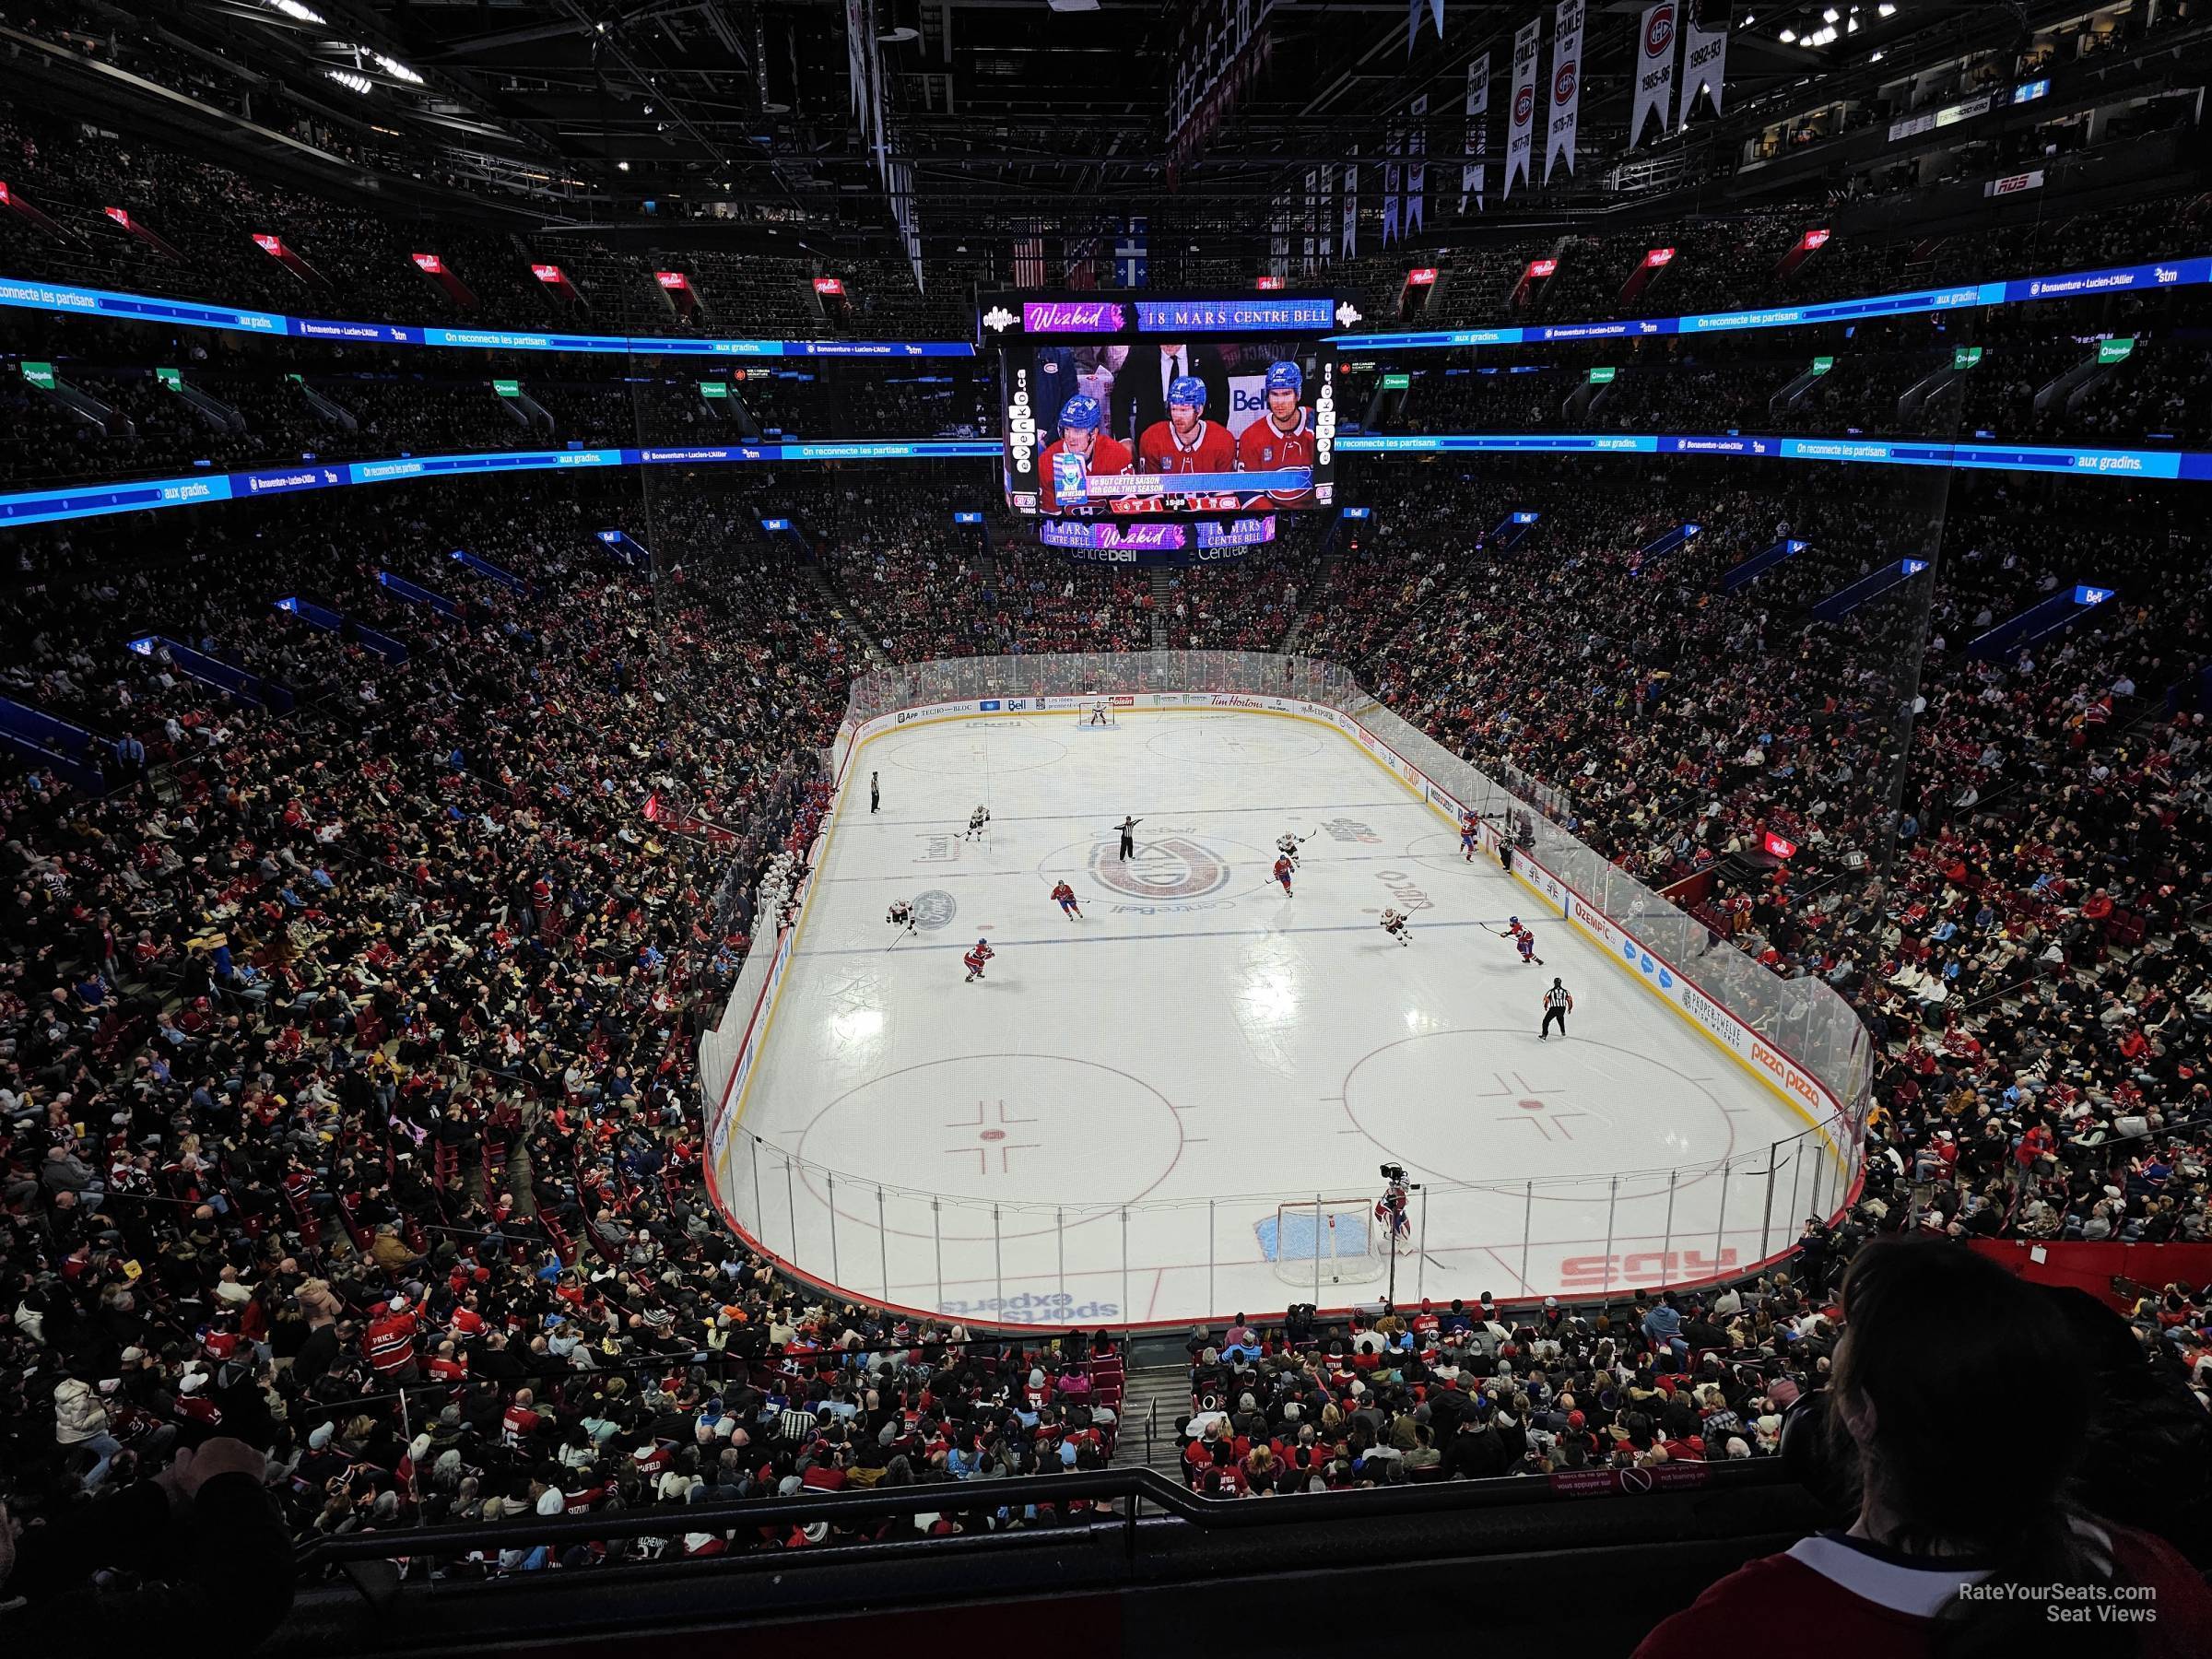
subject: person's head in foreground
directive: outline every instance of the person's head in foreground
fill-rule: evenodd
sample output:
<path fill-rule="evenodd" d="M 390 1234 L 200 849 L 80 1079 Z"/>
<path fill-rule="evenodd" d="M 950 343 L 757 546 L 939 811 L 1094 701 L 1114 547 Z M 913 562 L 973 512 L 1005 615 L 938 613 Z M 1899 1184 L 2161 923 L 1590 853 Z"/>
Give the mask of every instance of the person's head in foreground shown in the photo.
<path fill-rule="evenodd" d="M 1737 1570 L 1653 1631 L 1637 1650 L 1638 1659 L 1699 1659 L 1786 1620 L 1793 1659 L 1980 1658 L 1981 1654 L 2199 1655 L 2212 1652 L 2212 1593 L 2182 1555 L 2161 1540 L 2087 1514 L 2067 1495 L 2096 1406 L 2089 1371 L 2050 1296 L 1962 1246 L 1943 1241 L 1900 1239 L 1872 1241 L 1853 1261 L 1841 1294 L 1845 1323 L 1825 1401 L 1828 1453 L 1855 1471 L 1859 1502 L 1853 1522 Z"/>

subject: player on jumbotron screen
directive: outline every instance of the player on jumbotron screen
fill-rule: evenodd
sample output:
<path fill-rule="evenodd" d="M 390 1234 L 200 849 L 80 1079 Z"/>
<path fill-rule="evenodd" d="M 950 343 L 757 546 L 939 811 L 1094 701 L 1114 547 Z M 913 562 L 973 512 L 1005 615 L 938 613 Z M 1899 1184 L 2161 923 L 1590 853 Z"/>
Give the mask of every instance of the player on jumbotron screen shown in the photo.
<path fill-rule="evenodd" d="M 1315 425 L 1311 410 L 1301 406 L 1302 374 L 1295 361 L 1278 360 L 1269 366 L 1265 380 L 1266 409 L 1263 417 L 1246 426 L 1237 441 L 1239 471 L 1259 472 L 1300 466 L 1311 468 L 1315 465 Z M 1312 490 L 1268 490 L 1269 500 L 1286 506 L 1310 502 Z"/>
<path fill-rule="evenodd" d="M 1105 411 L 1098 399 L 1084 394 L 1070 397 L 1059 410 L 1060 436 L 1043 448 L 1040 459 L 1040 479 L 1043 512 L 1058 511 L 1058 494 L 1055 480 L 1055 460 L 1064 453 L 1083 461 L 1088 477 L 1094 479 L 1127 475 L 1133 470 L 1129 450 L 1122 441 L 1102 430 Z"/>
<path fill-rule="evenodd" d="M 1139 436 L 1138 468 L 1147 474 L 1223 474 L 1235 469 L 1235 446 L 1228 429 L 1204 418 L 1206 396 L 1204 382 L 1194 376 L 1175 378 L 1168 391 L 1168 419 L 1154 423 Z"/>

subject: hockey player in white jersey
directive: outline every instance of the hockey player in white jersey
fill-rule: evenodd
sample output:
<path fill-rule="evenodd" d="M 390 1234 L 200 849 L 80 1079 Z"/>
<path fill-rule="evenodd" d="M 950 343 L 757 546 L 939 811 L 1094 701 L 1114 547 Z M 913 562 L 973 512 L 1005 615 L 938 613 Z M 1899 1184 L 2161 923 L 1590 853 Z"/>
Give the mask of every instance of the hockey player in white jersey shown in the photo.
<path fill-rule="evenodd" d="M 965 840 L 975 841 L 982 839 L 985 829 L 992 818 L 988 808 L 979 804 L 971 813 Z"/>

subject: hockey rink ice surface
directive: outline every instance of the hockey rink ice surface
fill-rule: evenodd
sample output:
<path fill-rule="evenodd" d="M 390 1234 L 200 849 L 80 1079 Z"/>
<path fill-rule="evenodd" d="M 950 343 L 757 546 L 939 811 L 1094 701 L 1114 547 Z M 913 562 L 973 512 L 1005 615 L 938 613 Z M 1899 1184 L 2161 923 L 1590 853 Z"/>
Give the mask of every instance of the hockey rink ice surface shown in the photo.
<path fill-rule="evenodd" d="M 1390 1159 L 1428 1189 L 1412 1202 L 1415 1241 L 1397 1256 L 1397 1299 L 1589 1293 L 1734 1268 L 1789 1244 L 1818 1177 L 1806 1122 L 1485 856 L 1465 863 L 1453 827 L 1335 729 L 1265 712 L 1121 710 L 1113 730 L 1082 728 L 1072 714 L 965 718 L 886 732 L 854 756 L 732 1140 L 758 1135 L 763 1147 L 734 1158 L 729 1205 L 766 1248 L 852 1293 L 952 1315 L 1043 1324 L 1175 1322 L 1380 1300 L 1381 1276 L 1291 1288 L 1275 1266 L 1278 1204 L 1321 1197 L 1330 1214 L 1371 1206 Z M 1540 994 L 1558 974 L 1576 997 L 1568 1040 L 1539 1042 Z M 1308 837 L 1291 899 L 1270 878 L 1275 841 L 1287 830 Z M 1487 929 L 1517 913 L 1535 932 L 1541 971 Z M 1410 946 L 1394 944 L 1377 924 L 1385 905 L 1412 912 Z M 961 957 L 982 936 L 997 952 L 981 982 L 967 983 Z M 884 913 L 900 897 L 916 905 L 922 930 L 896 936 Z M 1137 816 L 1134 860 L 1118 861 L 1115 823 Z M 1065 920 L 1048 894 L 1065 877 L 1084 916 Z M 982 841 L 963 839 L 977 803 L 994 815 Z M 1769 1182 L 1767 1147 L 1787 1140 L 1783 1165 Z M 882 807 L 869 813 L 868 772 L 881 774 Z"/>

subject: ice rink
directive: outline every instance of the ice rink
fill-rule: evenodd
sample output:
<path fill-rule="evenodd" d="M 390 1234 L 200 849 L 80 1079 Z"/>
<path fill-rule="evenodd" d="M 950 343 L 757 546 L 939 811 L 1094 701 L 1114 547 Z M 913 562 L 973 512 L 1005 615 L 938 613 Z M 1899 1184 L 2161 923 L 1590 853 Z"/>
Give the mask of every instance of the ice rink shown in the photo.
<path fill-rule="evenodd" d="M 727 1199 L 750 1233 L 806 1273 L 867 1297 L 960 1316 L 1065 1324 L 1169 1322 L 1380 1300 L 1392 1262 L 1359 1233 L 1391 1159 L 1421 1184 L 1395 1264 L 1398 1298 L 1594 1292 L 1734 1268 L 1787 1246 L 1827 1171 L 1801 1117 L 1486 856 L 1465 862 L 1454 828 L 1335 729 L 1276 714 L 1192 710 L 1120 712 L 1116 729 L 1084 729 L 1072 714 L 965 718 L 887 732 L 854 757 L 743 1101 Z M 1540 993 L 1559 975 L 1576 998 L 1568 1040 L 1539 1042 Z M 1289 899 L 1270 879 L 1274 841 L 1287 830 L 1309 837 Z M 1360 1258 L 1335 1273 L 1317 1261 L 1312 1238 L 1334 1216 Z M 1539 970 L 1491 931 L 1516 913 L 1536 932 Z M 981 936 L 997 952 L 982 982 L 965 982 L 961 956 Z M 1413 913 L 1410 946 L 1394 944 L 1377 924 L 1386 904 Z M 884 912 L 901 897 L 917 906 L 922 931 L 895 935 Z M 1119 861 L 1114 824 L 1136 816 L 1135 859 Z M 1065 877 L 1084 912 L 1065 920 L 1048 894 Z M 985 837 L 964 838 L 975 805 L 993 813 Z"/>

